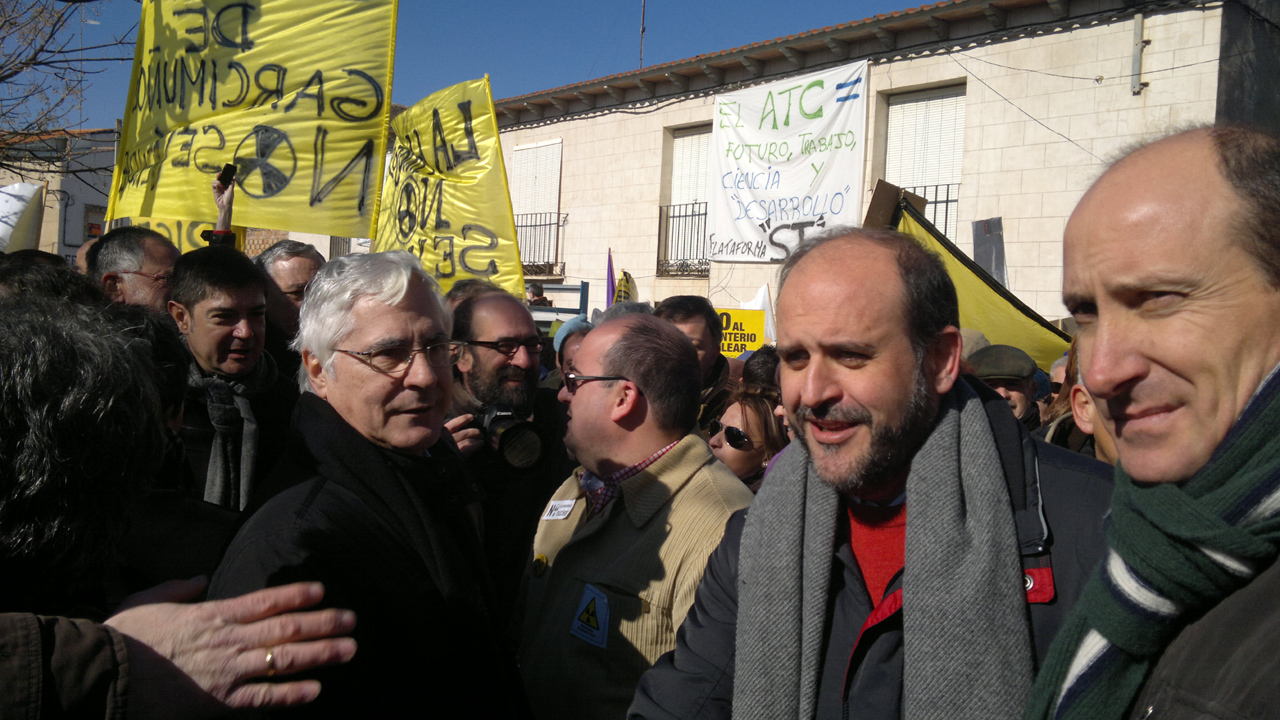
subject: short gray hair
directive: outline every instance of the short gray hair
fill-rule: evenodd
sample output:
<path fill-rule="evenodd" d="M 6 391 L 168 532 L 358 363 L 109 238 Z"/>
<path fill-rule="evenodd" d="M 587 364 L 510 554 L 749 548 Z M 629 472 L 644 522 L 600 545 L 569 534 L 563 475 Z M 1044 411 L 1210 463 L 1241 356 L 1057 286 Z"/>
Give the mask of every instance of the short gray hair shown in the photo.
<path fill-rule="evenodd" d="M 137 226 L 128 226 L 109 231 L 98 242 L 99 249 L 91 269 L 94 274 L 94 279 L 99 282 L 106 273 L 135 272 L 141 270 L 145 260 L 145 240 L 153 239 L 168 245 L 173 245 L 164 236 L 152 230 Z"/>
<path fill-rule="evenodd" d="M 336 258 L 323 266 L 310 285 L 300 311 L 299 331 L 291 346 L 297 353 L 308 349 L 331 375 L 335 349 L 355 328 L 350 314 L 360 298 L 371 297 L 390 306 L 404 298 L 413 279 L 417 278 L 426 284 L 440 317 L 446 337 L 451 331 L 452 317 L 441 297 L 437 283 L 422 268 L 417 258 L 403 250 L 379 253 L 353 254 Z M 298 382 L 302 392 L 309 392 L 311 388 L 305 364 L 299 370 Z"/>
<path fill-rule="evenodd" d="M 308 257 L 317 261 L 321 267 L 326 263 L 325 259 L 314 246 L 293 240 L 282 240 L 272 245 L 254 258 L 254 262 L 265 272 L 269 275 L 271 267 L 278 262 L 297 257 Z"/>

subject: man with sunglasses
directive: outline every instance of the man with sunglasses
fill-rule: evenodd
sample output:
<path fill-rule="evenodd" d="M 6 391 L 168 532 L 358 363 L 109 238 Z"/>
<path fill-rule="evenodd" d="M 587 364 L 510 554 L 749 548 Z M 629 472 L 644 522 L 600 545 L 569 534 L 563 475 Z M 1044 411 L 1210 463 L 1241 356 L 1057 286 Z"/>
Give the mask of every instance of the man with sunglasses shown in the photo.
<path fill-rule="evenodd" d="M 463 299 L 455 308 L 452 338 L 462 345 L 455 373 L 456 383 L 451 416 L 446 425 L 467 460 L 468 467 L 484 491 L 483 501 L 485 551 L 503 614 L 509 614 L 513 608 L 523 569 L 526 563 L 539 516 L 548 499 L 574 466 L 564 449 L 564 425 L 555 390 L 537 388 L 542 341 L 529 310 L 514 297 L 503 291 L 491 291 Z M 512 411 L 512 419 L 526 421 L 516 431 L 534 433 L 542 451 L 535 462 L 517 468 L 497 451 L 493 429 L 480 427 L 489 408 L 504 408 Z"/>
<path fill-rule="evenodd" d="M 145 306 L 164 313 L 170 296 L 170 278 L 180 253 L 174 245 L 158 233 L 146 228 L 130 226 L 112 230 L 97 241 L 93 264 L 89 269 L 89 276 L 99 280 L 108 298 L 115 302 Z"/>
<path fill-rule="evenodd" d="M 306 373 L 294 425 L 298 438 L 274 474 L 283 482 L 294 476 L 303 481 L 268 500 L 246 523 L 232 543 L 212 583 L 211 597 L 227 597 L 301 577 L 324 582 L 327 602 L 356 611 L 359 621 L 352 636 L 359 645 L 358 659 L 338 672 L 316 671 L 325 691 L 308 711 L 322 717 L 366 717 L 374 707 L 411 709 L 452 697 L 465 699 L 469 717 L 523 717 L 515 667 L 503 638 L 506 618 L 497 614 L 482 556 L 473 504 L 476 493 L 449 434 L 442 428 L 453 390 L 451 367 L 459 357 L 460 344 L 450 339 L 450 319 L 435 284 L 412 255 L 400 251 L 339 257 L 327 263 L 315 277 L 303 304 L 297 341 Z"/>
<path fill-rule="evenodd" d="M 719 543 L 728 516 L 750 504 L 752 493 L 713 454 L 696 432 L 701 382 L 697 355 L 690 341 L 671 323 L 648 315 L 629 314 L 604 323 L 589 332 L 567 370 L 560 398 L 570 406 L 566 442 L 582 465 L 559 488 L 543 510 L 527 571 L 519 616 L 521 623 L 520 666 L 536 717 L 623 717 L 642 672 L 675 644 L 675 633 L 688 611 L 711 550 Z"/>

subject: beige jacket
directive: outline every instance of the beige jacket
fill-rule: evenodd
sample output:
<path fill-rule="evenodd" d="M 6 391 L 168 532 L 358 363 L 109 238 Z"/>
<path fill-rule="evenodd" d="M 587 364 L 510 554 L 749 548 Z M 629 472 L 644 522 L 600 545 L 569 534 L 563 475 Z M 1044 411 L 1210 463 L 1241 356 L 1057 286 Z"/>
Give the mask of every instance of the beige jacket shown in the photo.
<path fill-rule="evenodd" d="M 640 676 L 664 653 L 674 648 L 676 632 L 692 604 L 710 552 L 719 544 L 729 515 L 748 506 L 754 497 L 743 483 L 712 455 L 705 441 L 690 434 L 648 468 L 622 483 L 617 497 L 600 513 L 588 520 L 585 496 L 579 484 L 581 467 L 557 490 L 539 523 L 521 605 L 521 672 L 530 701 L 537 718 L 624 718 Z"/>

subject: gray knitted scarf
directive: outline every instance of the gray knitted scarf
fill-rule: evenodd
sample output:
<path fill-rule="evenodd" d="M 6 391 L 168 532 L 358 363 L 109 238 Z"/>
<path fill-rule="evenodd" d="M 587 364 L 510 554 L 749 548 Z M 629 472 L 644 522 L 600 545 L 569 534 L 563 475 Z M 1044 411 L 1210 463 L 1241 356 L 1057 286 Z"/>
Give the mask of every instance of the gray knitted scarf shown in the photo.
<path fill-rule="evenodd" d="M 1018 545 L 1009 495 L 987 416 L 976 393 L 961 380 L 943 400 L 936 428 L 914 458 L 907 482 L 907 525 L 903 584 L 904 662 L 903 709 L 907 720 L 1017 718 L 1033 681 L 1033 654 Z M 733 711 L 739 720 L 815 717 L 825 635 L 827 598 L 840 503 L 838 495 L 816 475 L 802 441 L 796 441 L 774 467 L 748 513 L 741 544 Z"/>
<path fill-rule="evenodd" d="M 254 369 L 244 377 L 234 379 L 205 374 L 196 362 L 190 363 L 188 375 L 188 388 L 204 390 L 208 416 L 215 432 L 207 470 L 204 500 L 234 510 L 244 510 L 250 499 L 258 446 L 258 424 L 251 405 L 251 400 L 275 382 L 277 372 L 272 359 L 265 351 Z"/>

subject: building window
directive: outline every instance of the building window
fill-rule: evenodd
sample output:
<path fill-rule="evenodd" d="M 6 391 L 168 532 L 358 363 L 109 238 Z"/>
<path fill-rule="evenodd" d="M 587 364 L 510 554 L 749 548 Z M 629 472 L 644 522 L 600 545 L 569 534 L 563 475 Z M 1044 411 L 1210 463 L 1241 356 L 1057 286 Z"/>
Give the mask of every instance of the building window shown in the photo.
<path fill-rule="evenodd" d="M 892 96 L 888 98 L 889 111 L 887 129 L 885 181 L 925 198 L 928 202 L 925 215 L 949 239 L 955 239 L 965 123 L 965 90 L 960 86 Z"/>
<path fill-rule="evenodd" d="M 657 274 L 661 276 L 694 276 L 707 277 L 709 273 L 708 245 L 706 229 L 707 201 L 707 179 L 711 131 L 709 125 L 673 131 L 672 140 L 672 157 L 669 204 L 659 207 L 659 254 Z"/>
<path fill-rule="evenodd" d="M 559 212 L 562 144 L 560 138 L 536 144 L 516 147 L 513 151 L 509 181 L 511 199 L 524 273 L 528 275 L 563 275 L 563 263 L 559 262 L 559 245 L 561 230 L 567 217 Z"/>

